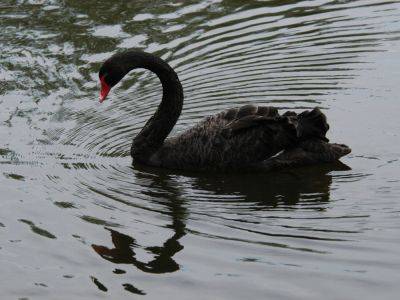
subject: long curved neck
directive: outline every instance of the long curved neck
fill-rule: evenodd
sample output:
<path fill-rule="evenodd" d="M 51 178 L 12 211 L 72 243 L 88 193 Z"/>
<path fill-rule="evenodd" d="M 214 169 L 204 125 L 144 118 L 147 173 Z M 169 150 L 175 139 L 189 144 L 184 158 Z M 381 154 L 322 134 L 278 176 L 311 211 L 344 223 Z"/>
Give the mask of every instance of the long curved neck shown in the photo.
<path fill-rule="evenodd" d="M 165 62 L 161 59 L 153 55 L 142 52 L 132 52 L 125 53 L 125 61 L 123 64 L 126 73 L 135 68 L 145 68 L 155 73 L 161 81 L 163 92 L 162 100 L 155 113 L 147 122 L 138 135 L 134 138 L 131 149 L 131 155 L 135 161 L 146 162 L 152 154 L 160 148 L 176 123 L 181 113 L 183 102 L 183 89 L 178 77 L 174 70 Z"/>

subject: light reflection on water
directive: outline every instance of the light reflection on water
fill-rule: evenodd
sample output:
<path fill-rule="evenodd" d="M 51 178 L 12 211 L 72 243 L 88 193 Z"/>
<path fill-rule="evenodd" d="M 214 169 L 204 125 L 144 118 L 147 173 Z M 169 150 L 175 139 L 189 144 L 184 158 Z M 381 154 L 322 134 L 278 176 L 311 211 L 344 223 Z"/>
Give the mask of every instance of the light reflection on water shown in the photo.
<path fill-rule="evenodd" d="M 400 68 L 400 9 L 398 1 L 133 1 L 56 1 L 5 1 L 0 4 L 0 104 L 0 169 L 1 208 L 0 213 L 0 295 L 5 298 L 53 299 L 60 295 L 85 299 L 111 298 L 118 299 L 131 298 L 132 293 L 150 298 L 207 299 L 310 299 L 331 298 L 396 299 L 399 278 L 399 182 L 398 103 Z M 155 76 L 143 71 L 135 72 L 120 85 L 102 106 L 97 103 L 98 83 L 97 72 L 101 62 L 116 51 L 134 47 L 159 54 L 177 70 L 185 91 L 184 111 L 174 131 L 180 131 L 208 115 L 229 107 L 250 103 L 273 105 L 283 109 L 300 110 L 320 105 L 331 122 L 330 140 L 349 144 L 354 152 L 340 164 L 292 170 L 271 174 L 206 174 L 176 173 L 131 165 L 128 153 L 132 138 L 151 115 L 160 99 L 161 88 Z"/>

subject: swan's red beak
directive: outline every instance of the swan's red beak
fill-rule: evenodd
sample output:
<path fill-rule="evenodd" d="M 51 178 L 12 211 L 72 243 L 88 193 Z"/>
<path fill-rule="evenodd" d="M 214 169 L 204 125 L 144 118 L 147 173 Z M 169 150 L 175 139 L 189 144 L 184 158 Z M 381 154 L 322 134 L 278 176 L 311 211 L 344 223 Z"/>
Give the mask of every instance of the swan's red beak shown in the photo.
<path fill-rule="evenodd" d="M 99 102 L 102 103 L 106 98 L 111 88 L 105 81 L 105 76 L 102 76 L 100 79 L 101 85 L 101 89 L 99 98 Z"/>

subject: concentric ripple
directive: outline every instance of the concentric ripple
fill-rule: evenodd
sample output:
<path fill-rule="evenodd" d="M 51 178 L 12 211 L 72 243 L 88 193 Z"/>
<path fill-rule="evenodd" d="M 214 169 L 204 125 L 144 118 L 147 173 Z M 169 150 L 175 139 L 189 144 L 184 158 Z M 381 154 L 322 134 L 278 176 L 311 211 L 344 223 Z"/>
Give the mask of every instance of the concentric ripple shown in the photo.
<path fill-rule="evenodd" d="M 398 104 L 400 69 L 400 6 L 398 1 L 354 0 L 276 1 L 114 1 L 4 0 L 0 5 L 0 103 L 2 108 L 0 114 L 0 190 L 3 196 L 0 212 L 0 265 L 4 271 L 0 276 L 1 296 L 6 297 L 52 299 L 62 294 L 74 299 L 131 299 L 132 293 L 139 297 L 193 299 L 377 299 L 395 299 L 399 291 L 399 182 Z M 97 102 L 99 88 L 97 73 L 101 63 L 113 53 L 132 48 L 139 48 L 159 55 L 175 69 L 184 87 L 185 100 L 183 112 L 172 134 L 185 130 L 206 116 L 231 107 L 252 103 L 299 111 L 319 106 L 326 112 L 331 125 L 330 140 L 350 144 L 354 153 L 338 164 L 283 171 L 272 174 L 214 174 L 182 173 L 131 165 L 129 150 L 132 139 L 154 112 L 161 98 L 162 90 L 157 77 L 147 71 L 135 70 L 110 92 L 109 100 L 102 104 Z"/>

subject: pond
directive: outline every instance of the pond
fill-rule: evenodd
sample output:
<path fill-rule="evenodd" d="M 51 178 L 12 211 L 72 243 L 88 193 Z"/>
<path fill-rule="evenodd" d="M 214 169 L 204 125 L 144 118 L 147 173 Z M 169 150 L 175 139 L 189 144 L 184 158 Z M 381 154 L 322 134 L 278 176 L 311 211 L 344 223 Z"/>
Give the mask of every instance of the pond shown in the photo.
<path fill-rule="evenodd" d="M 381 0 L 287 0 L 247 1 L 243 0 L 95 1 L 57 0 L 2 0 L 0 4 L 0 269 L 0 299 L 364 299 L 398 299 L 400 277 L 400 124 L 398 116 L 400 109 L 400 2 Z M 129 151 L 132 140 L 155 110 L 163 93 L 157 76 L 147 71 L 134 71 L 112 92 L 104 103 L 98 104 L 99 83 L 98 71 L 103 61 L 116 52 L 137 47 L 162 57 L 176 70 L 184 88 L 185 100 L 182 114 L 172 133 L 178 133 L 207 116 L 228 108 L 253 103 L 298 112 L 318 106 L 327 115 L 331 128 L 328 136 L 331 141 L 348 144 L 353 150 L 337 164 L 306 167 L 265 174 L 243 174 L 181 173 L 143 167 L 132 167 Z"/>

